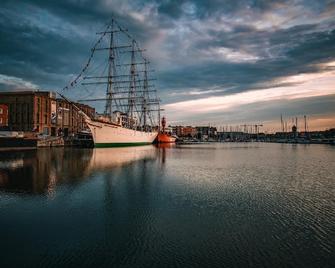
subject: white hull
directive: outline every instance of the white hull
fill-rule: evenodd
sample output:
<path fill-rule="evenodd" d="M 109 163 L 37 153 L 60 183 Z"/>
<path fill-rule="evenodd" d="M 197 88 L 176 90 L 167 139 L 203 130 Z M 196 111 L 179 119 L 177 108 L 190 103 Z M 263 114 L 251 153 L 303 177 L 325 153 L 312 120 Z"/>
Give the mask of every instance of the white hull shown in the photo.
<path fill-rule="evenodd" d="M 146 132 L 134 130 L 122 127 L 118 125 L 114 124 L 105 123 L 91 120 L 86 118 L 86 122 L 91 131 L 95 147 L 109 147 L 126 146 L 139 145 L 150 144 L 154 141 L 157 136 L 158 132 Z"/>

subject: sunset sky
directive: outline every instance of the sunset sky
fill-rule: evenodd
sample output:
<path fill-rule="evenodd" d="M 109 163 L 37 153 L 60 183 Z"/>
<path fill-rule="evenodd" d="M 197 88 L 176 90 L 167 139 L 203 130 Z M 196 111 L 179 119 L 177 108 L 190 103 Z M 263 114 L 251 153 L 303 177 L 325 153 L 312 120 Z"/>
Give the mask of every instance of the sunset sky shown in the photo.
<path fill-rule="evenodd" d="M 112 16 L 132 34 L 146 50 L 157 78 L 156 84 L 169 124 L 206 125 L 238 125 L 246 123 L 264 123 L 264 131 L 280 130 L 280 113 L 289 122 L 296 116 L 302 120 L 303 115 L 307 115 L 310 130 L 335 127 L 335 1 L 328 0 L 283 1 L 251 0 L 235 1 L 228 0 L 188 1 L 179 0 L 163 1 L 87 0 L 62 0 L 56 1 L 34 0 L 1 0 L 0 9 L 0 91 L 29 88 L 60 91 L 81 69 L 88 57 L 97 32 L 102 29 Z M 77 95 L 69 91 L 65 95 L 72 97 Z"/>

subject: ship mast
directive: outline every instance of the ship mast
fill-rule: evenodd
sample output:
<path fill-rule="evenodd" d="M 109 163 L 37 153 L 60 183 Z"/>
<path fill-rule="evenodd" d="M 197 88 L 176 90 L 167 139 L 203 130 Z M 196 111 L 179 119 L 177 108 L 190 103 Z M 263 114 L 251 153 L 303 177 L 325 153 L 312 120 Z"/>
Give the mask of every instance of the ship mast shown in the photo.
<path fill-rule="evenodd" d="M 135 103 L 136 83 L 136 76 L 135 57 L 135 40 L 132 40 L 131 60 L 130 73 L 130 82 L 128 98 L 128 114 L 130 117 L 129 127 L 132 128 L 134 127 L 134 113 Z"/>
<path fill-rule="evenodd" d="M 143 122 L 144 130 L 148 129 L 147 128 L 147 99 L 149 99 L 148 85 L 148 81 L 147 68 L 148 62 L 145 58 L 144 61 L 145 62 L 144 69 L 144 75 L 143 92 L 143 98 L 144 96 L 142 108 L 143 112 Z"/>
<path fill-rule="evenodd" d="M 114 26 L 114 21 L 112 18 L 110 36 L 109 49 L 108 68 L 108 73 L 107 84 L 106 95 L 105 114 L 105 116 L 108 116 L 111 121 L 112 117 L 112 104 L 113 82 L 112 77 L 113 79 L 114 62 L 115 56 L 113 47 L 114 31 L 113 32 Z"/>
<path fill-rule="evenodd" d="M 132 36 L 128 34 L 128 30 L 121 27 L 116 20 L 113 19 L 103 32 L 96 33 L 101 35 L 91 50 L 91 54 L 84 68 L 70 85 L 75 86 L 79 80 L 87 92 L 86 86 L 94 86 L 96 91 L 99 87 L 105 91 L 105 98 L 80 99 L 79 102 L 96 101 L 104 101 L 104 115 L 111 122 L 115 119 L 113 115 L 114 110 L 120 111 L 120 115 L 116 114 L 122 118 L 127 117 L 126 122 L 122 121 L 126 128 L 135 129 L 140 128 L 145 131 L 152 131 L 155 126 L 156 117 L 152 112 L 158 112 L 158 128 L 160 124 L 160 101 L 154 88 L 154 85 L 147 82 L 157 80 L 149 77 L 149 73 L 155 70 L 148 70 L 150 62 L 141 53 L 146 50 L 140 48 L 137 42 Z M 108 53 L 107 63 L 106 58 L 102 56 L 94 57 L 98 51 Z M 116 122 L 120 122 L 119 117 Z"/>

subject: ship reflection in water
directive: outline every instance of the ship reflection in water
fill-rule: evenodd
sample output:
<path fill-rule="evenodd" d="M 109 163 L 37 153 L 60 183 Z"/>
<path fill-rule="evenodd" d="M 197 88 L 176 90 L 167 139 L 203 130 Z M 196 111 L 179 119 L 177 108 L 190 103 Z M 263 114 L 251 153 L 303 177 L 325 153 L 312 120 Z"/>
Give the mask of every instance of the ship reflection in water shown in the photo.
<path fill-rule="evenodd" d="M 330 146 L 251 143 L 212 144 L 144 146 L 125 148 L 91 149 L 60 148 L 18 152 L 0 152 L 0 247 L 1 267 L 227 267 L 335 267 L 333 255 L 334 250 L 335 210 L 334 180 L 335 176 L 335 148 Z"/>
<path fill-rule="evenodd" d="M 142 160 L 151 160 L 155 159 L 157 152 L 155 147 L 151 145 L 146 146 L 141 146 L 129 148 L 130 147 L 118 148 L 105 148 L 97 149 L 93 150 L 92 156 L 89 165 L 89 170 L 91 171 L 105 169 L 109 169 L 115 167 L 121 167 L 130 163 Z"/>

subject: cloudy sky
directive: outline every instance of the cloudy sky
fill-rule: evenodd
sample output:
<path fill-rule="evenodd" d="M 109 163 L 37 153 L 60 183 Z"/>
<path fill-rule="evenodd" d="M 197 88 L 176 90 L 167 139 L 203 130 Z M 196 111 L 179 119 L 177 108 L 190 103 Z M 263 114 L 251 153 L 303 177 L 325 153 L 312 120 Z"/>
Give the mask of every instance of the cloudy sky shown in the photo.
<path fill-rule="evenodd" d="M 263 123 L 265 130 L 272 131 L 280 128 L 280 114 L 291 123 L 291 117 L 308 115 L 310 129 L 335 127 L 335 0 L 294 0 L 290 1 L 250 0 L 233 1 L 229 0 L 185 1 L 181 0 L 152 1 L 102 0 L 60 0 L 56 1 L 34 0 L 1 0 L 0 11 L 0 91 L 33 88 L 60 90 L 80 71 L 96 38 L 95 32 L 100 31 L 113 15 L 132 34 L 146 50 L 146 54 L 156 71 L 157 79 L 155 83 L 161 97 L 169 123 L 178 124 L 235 125 L 247 123 Z M 76 96 L 68 91 L 67 96 Z"/>

